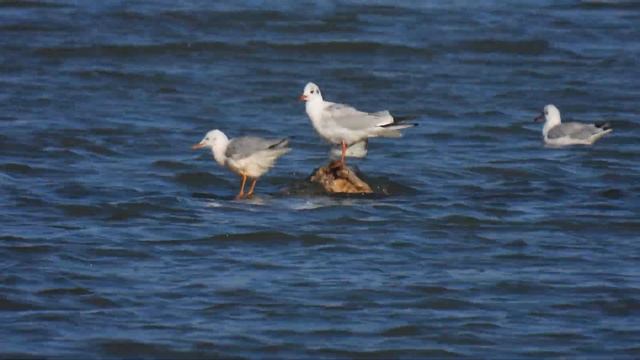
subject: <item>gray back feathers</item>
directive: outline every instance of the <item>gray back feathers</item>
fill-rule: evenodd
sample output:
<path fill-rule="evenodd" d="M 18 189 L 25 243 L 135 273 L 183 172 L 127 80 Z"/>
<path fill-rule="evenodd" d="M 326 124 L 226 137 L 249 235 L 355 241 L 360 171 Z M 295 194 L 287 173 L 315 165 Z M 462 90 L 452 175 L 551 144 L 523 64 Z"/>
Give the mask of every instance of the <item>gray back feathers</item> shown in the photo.
<path fill-rule="evenodd" d="M 324 109 L 325 116 L 329 117 L 340 126 L 352 130 L 361 130 L 393 123 L 393 119 L 388 111 L 381 111 L 373 113 L 368 113 L 360 111 L 350 106 L 343 104 L 332 104 Z"/>
<path fill-rule="evenodd" d="M 554 127 L 548 132 L 547 137 L 550 139 L 555 139 L 565 137 L 569 137 L 571 138 L 585 140 L 590 138 L 594 135 L 604 131 L 603 129 L 599 128 L 592 124 L 585 124 L 574 122 L 569 122 L 567 123 L 562 123 Z"/>
<path fill-rule="evenodd" d="M 286 148 L 288 141 L 286 138 L 274 139 L 268 139 L 250 136 L 233 138 L 229 143 L 225 153 L 226 157 L 231 158 L 236 160 L 248 157 L 262 151 L 277 150 Z"/>

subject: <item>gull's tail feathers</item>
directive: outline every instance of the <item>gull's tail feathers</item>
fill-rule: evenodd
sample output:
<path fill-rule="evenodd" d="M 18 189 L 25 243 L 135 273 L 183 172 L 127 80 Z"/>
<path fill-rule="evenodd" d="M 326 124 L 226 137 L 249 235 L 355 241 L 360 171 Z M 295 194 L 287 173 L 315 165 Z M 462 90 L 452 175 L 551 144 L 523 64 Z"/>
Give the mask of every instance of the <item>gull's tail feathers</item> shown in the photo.
<path fill-rule="evenodd" d="M 404 129 L 419 126 L 415 123 L 404 123 L 405 121 L 412 120 L 418 118 L 415 116 L 398 116 L 393 118 L 393 122 L 386 124 L 380 126 L 381 130 L 379 133 L 379 136 L 386 137 L 401 137 L 402 135 L 400 131 Z"/>

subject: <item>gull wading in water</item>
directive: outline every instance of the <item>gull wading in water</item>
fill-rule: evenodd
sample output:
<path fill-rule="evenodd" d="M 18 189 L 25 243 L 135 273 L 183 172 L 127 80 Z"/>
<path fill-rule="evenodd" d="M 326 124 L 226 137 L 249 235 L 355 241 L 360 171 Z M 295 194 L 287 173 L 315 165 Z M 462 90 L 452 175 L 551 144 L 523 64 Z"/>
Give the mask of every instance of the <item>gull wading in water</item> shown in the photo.
<path fill-rule="evenodd" d="M 593 124 L 574 122 L 561 123 L 560 111 L 554 105 L 550 104 L 544 107 L 543 113 L 533 120 L 537 122 L 545 122 L 543 128 L 542 132 L 545 143 L 549 145 L 559 146 L 572 145 L 590 145 L 613 130 L 608 122 L 597 122 Z"/>
<path fill-rule="evenodd" d="M 227 136 L 221 131 L 216 129 L 208 132 L 200 142 L 192 146 L 192 149 L 211 148 L 215 160 L 220 166 L 225 166 L 242 177 L 242 181 L 240 190 L 235 199 L 242 199 L 245 195 L 244 190 L 247 178 L 252 178 L 252 183 L 246 197 L 249 198 L 253 195 L 256 183 L 259 177 L 266 173 L 274 164 L 278 158 L 291 150 L 288 146 L 288 139 L 284 138 L 278 139 L 266 139 L 258 137 L 249 136 L 236 138 L 229 140 Z"/>
<path fill-rule="evenodd" d="M 313 126 L 320 136 L 331 143 L 341 145 L 341 161 L 344 166 L 348 147 L 357 143 L 364 142 L 364 149 L 366 149 L 366 140 L 371 137 L 401 137 L 399 130 L 415 126 L 415 124 L 404 124 L 398 123 L 403 119 L 395 119 L 387 110 L 370 113 L 364 112 L 347 105 L 324 101 L 319 88 L 316 84 L 310 82 L 305 87 L 299 100 L 306 102 L 306 112 L 310 119 Z"/>

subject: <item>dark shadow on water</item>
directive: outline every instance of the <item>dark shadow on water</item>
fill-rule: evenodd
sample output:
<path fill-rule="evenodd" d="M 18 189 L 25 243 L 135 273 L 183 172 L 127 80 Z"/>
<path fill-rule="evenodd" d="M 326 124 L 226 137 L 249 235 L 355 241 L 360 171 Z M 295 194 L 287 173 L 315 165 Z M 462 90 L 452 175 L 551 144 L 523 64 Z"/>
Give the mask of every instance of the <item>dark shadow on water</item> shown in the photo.
<path fill-rule="evenodd" d="M 373 194 L 355 193 L 351 194 L 345 193 L 328 194 L 319 184 L 310 182 L 310 176 L 304 179 L 297 179 L 293 182 L 288 184 L 285 183 L 281 189 L 276 192 L 268 193 L 263 191 L 257 193 L 254 199 L 264 195 L 275 198 L 293 197 L 328 197 L 342 199 L 379 199 L 394 196 L 401 196 L 417 194 L 418 190 L 395 181 L 385 176 L 369 176 L 364 174 L 356 167 L 354 167 L 357 176 L 370 185 L 374 192 Z M 211 181 L 221 182 L 219 178 L 213 176 L 208 173 L 189 173 L 176 176 L 177 179 L 186 184 L 203 186 Z M 228 190 L 227 194 L 222 195 L 214 193 L 196 192 L 191 193 L 193 198 L 202 199 L 226 201 L 232 201 L 236 200 L 234 191 Z"/>
<path fill-rule="evenodd" d="M 200 199 L 218 200 L 229 201 L 235 200 L 235 196 L 233 195 L 220 195 L 212 193 L 208 193 L 197 192 L 193 193 L 192 192 L 192 197 Z"/>

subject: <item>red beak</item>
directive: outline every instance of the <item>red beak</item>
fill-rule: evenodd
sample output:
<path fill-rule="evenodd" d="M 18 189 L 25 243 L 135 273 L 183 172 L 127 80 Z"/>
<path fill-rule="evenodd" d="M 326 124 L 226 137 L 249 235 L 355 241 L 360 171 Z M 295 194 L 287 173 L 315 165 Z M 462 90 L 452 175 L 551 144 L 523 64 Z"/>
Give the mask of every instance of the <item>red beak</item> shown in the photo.
<path fill-rule="evenodd" d="M 205 145 L 200 143 L 199 143 L 197 144 L 196 144 L 192 146 L 192 150 L 200 149 L 201 148 L 205 147 Z"/>
<path fill-rule="evenodd" d="M 300 94 L 299 100 L 302 101 L 307 101 L 307 96 L 303 94 L 301 96 Z"/>

